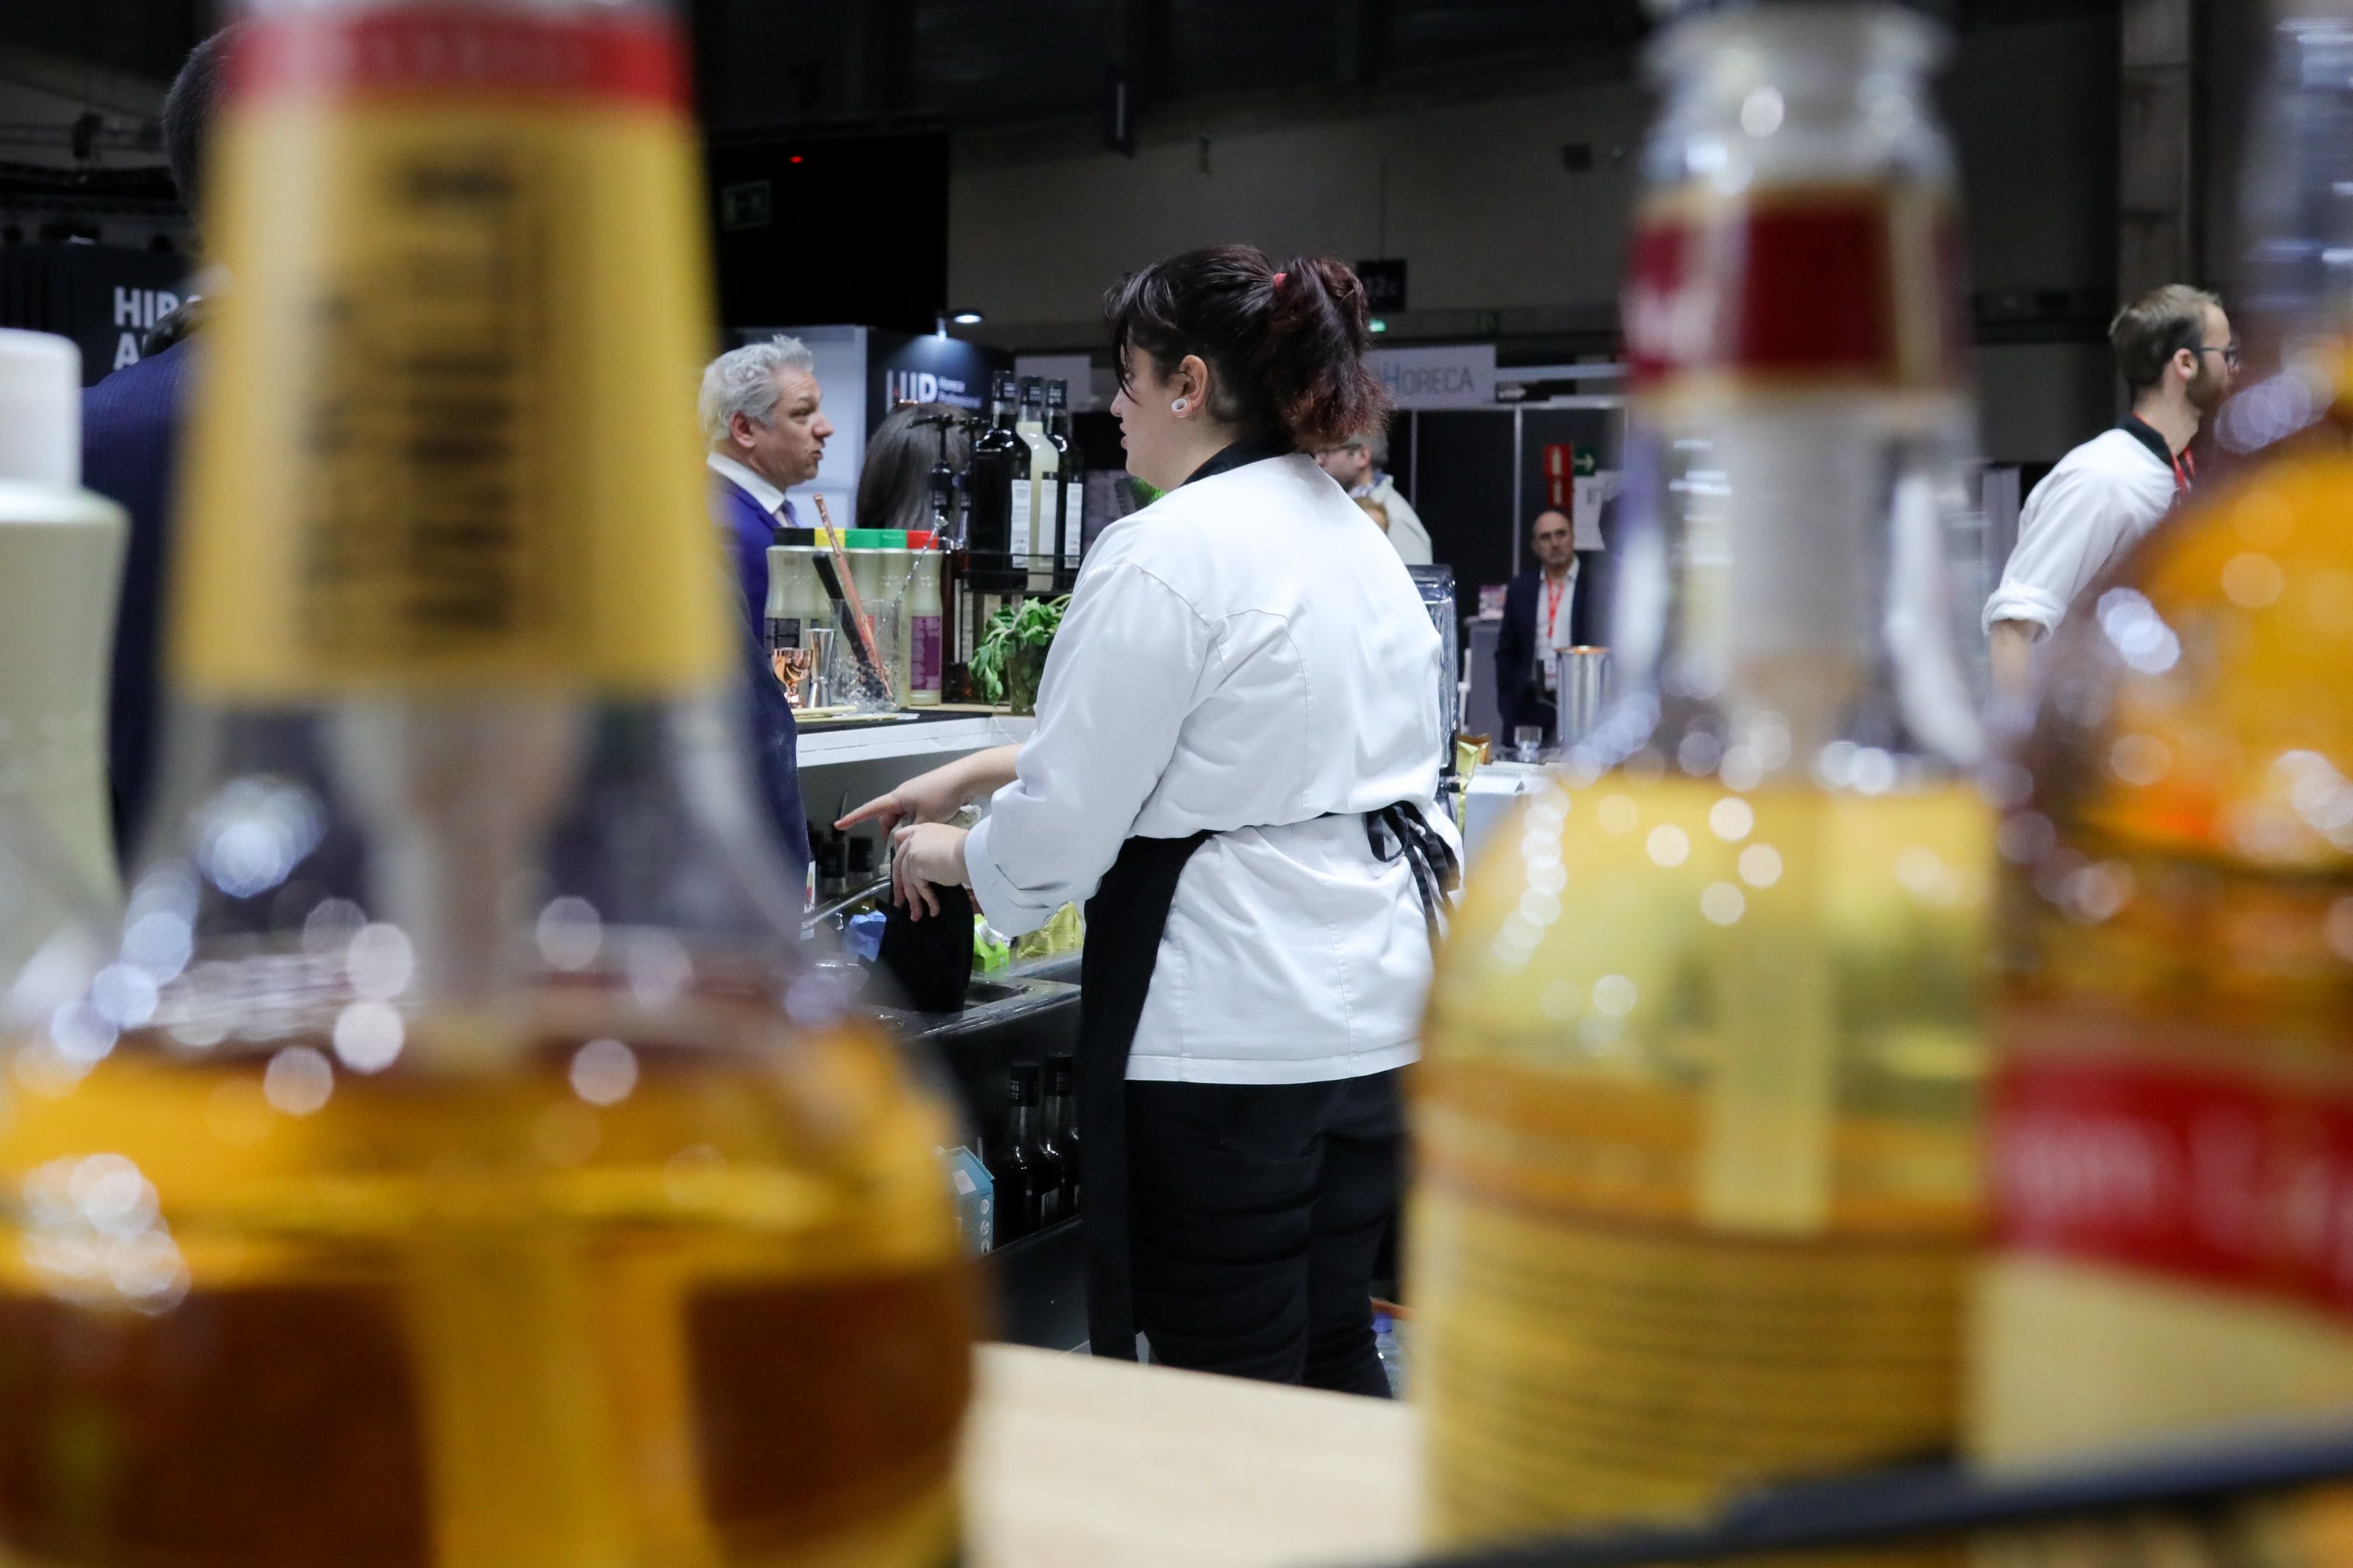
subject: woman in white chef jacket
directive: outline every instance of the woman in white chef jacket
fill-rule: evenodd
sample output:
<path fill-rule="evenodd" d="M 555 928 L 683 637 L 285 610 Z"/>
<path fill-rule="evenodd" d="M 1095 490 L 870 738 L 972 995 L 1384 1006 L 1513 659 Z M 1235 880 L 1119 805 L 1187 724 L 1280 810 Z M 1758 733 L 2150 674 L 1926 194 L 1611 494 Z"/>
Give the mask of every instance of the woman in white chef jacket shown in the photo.
<path fill-rule="evenodd" d="M 1091 550 L 1046 667 L 1031 739 L 928 773 L 852 814 L 895 827 L 895 877 L 917 909 L 937 909 L 937 887 L 965 885 L 1000 931 L 1029 931 L 1065 902 L 1087 900 L 1080 1078 L 1093 1349 L 1132 1357 L 1135 1328 L 1167 1364 L 1377 1394 L 1387 1393 L 1369 1328 L 1370 1271 L 1399 1196 L 1400 1070 L 1413 1061 L 1435 931 L 1455 868 L 1451 827 L 1434 804 L 1442 748 L 1438 635 L 1398 554 L 1310 455 L 1374 425 L 1386 397 L 1366 367 L 1366 301 L 1350 269 L 1321 257 L 1274 266 L 1255 248 L 1225 246 L 1176 257 L 1129 278 L 1106 301 L 1122 386 L 1114 404 L 1131 472 L 1168 493 L 1104 531 Z M 944 820 L 982 797 L 991 809 L 967 834 Z"/>

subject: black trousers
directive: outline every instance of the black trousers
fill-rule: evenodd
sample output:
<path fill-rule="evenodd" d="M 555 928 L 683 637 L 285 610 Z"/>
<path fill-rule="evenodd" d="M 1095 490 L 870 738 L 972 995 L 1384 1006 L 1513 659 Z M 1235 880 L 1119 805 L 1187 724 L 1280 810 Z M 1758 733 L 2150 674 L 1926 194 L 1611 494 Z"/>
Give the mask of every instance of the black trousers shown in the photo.
<path fill-rule="evenodd" d="M 1398 1070 L 1360 1078 L 1300 1085 L 1230 1085 L 1129 1081 L 1124 1091 L 1129 1155 L 1131 1265 L 1136 1321 L 1156 1362 L 1184 1368 L 1386 1397 L 1389 1391 L 1374 1345 L 1368 1301 L 1373 1268 L 1398 1210 L 1403 1125 Z"/>

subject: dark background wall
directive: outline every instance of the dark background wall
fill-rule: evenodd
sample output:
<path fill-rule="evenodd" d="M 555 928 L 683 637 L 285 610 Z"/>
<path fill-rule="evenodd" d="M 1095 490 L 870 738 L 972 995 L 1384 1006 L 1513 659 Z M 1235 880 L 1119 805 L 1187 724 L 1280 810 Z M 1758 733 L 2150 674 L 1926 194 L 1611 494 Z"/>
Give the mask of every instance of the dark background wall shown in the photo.
<path fill-rule="evenodd" d="M 1093 350 L 1103 287 L 1143 261 L 1215 238 L 1408 262 L 1409 306 L 1388 314 L 1389 342 L 1491 338 L 1507 366 L 1609 353 L 1635 150 L 1654 108 L 1639 64 L 1647 26 L 1635 0 L 691 0 L 699 108 L 722 165 L 826 145 L 828 169 L 857 162 L 855 140 L 877 132 L 944 150 L 944 163 L 873 165 L 860 178 L 778 187 L 767 232 L 718 230 L 732 314 L 760 320 L 842 317 L 915 328 L 944 306 L 984 311 L 976 335 L 1014 351 Z M 1957 150 L 1968 214 L 1988 449 L 1996 458 L 2048 460 L 2107 418 L 2116 395 L 2099 336 L 2116 293 L 2122 16 L 2152 0 L 1957 0 L 1955 51 L 1939 89 Z M 206 0 L 79 0 L 0 5 L 0 241 L 79 238 L 185 250 L 194 239 L 158 180 L 154 112 L 170 71 L 211 19 Z M 2264 8 L 2252 0 L 2183 0 L 2194 26 L 2193 280 L 2235 284 L 2240 134 Z M 1107 148 L 1103 110 L 1114 71 L 1137 106 L 1129 152 Z"/>

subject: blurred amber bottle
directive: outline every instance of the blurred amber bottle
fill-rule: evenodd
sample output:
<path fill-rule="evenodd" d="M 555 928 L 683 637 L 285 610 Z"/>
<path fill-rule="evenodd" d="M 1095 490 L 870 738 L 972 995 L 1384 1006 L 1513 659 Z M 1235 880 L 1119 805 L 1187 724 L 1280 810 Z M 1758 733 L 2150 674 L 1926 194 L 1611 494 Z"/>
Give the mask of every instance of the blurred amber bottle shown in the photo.
<path fill-rule="evenodd" d="M 1990 1161 L 1999 1248 L 1979 1300 L 1972 1437 L 1982 1457 L 2004 1461 L 2186 1433 L 2245 1417 L 2340 1408 L 2353 1400 L 2353 466 L 2344 441 L 2353 291 L 2353 11 L 2337 1 L 2288 0 L 2274 9 L 2276 65 L 2249 172 L 2261 375 L 2217 420 L 2225 447 L 2268 453 L 2158 530 L 2074 608 L 2046 651 L 2031 738 L 2003 771 L 2000 1061 L 1990 1104 Z"/>
<path fill-rule="evenodd" d="M 1948 153 L 1926 87 L 1941 31 L 1903 5 L 1699 5 L 1654 46 L 1666 103 L 1651 144 L 1626 308 L 1634 367 L 1612 638 L 1626 687 L 1598 728 L 1476 862 L 1434 986 L 1415 1102 L 1418 1183 L 1411 1236 L 1419 1388 L 1430 1415 L 1435 1528 L 1453 1540 L 1579 1520 L 1694 1510 L 1765 1479 L 1889 1460 L 1949 1447 L 1958 1415 L 1961 1297 L 1978 1216 L 1974 1139 L 1990 816 L 1967 776 L 1982 746 L 1943 570 L 1975 442 L 1957 338 L 1957 221 Z"/>
<path fill-rule="evenodd" d="M 206 234 L 231 280 L 205 334 L 172 613 L 174 702 L 164 801 L 117 938 L 94 953 L 63 932 L 36 966 L 38 1026 L 16 1041 L 0 1157 L 10 1234 L 0 1252 L 0 1538 L 5 1555 L 52 1563 L 435 1564 L 448 1568 L 801 1563 L 938 1566 L 957 1551 L 953 1460 L 967 1380 L 968 1289 L 932 1148 L 947 1139 L 943 1111 L 788 954 L 797 905 L 735 749 L 737 679 L 690 410 L 709 321 L 680 42 L 659 9 L 558 0 L 448 5 L 262 0 L 234 36 Z"/>

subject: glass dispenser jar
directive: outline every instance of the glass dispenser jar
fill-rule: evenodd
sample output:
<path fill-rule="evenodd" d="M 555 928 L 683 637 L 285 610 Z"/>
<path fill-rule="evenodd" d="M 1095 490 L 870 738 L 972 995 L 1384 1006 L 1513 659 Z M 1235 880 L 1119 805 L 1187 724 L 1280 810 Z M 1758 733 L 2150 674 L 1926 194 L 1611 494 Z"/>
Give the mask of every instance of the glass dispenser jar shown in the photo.
<path fill-rule="evenodd" d="M 1978 1316 L 1971 1440 L 1980 1458 L 2009 1464 L 2126 1443 L 2170 1441 L 2255 1419 L 2338 1413 L 2353 1396 L 2353 6 L 2337 0 L 2283 0 L 2272 9 L 2274 61 L 2248 173 L 2259 374 L 2218 421 L 2225 446 L 2263 454 L 2147 536 L 2055 633 L 2031 735 L 2003 773 L 2000 1057 L 1989 1118 L 1996 1244 Z"/>
<path fill-rule="evenodd" d="M 709 328 L 682 47 L 668 15 L 638 5 L 494 0 L 465 5 L 261 0 L 232 36 L 206 230 L 234 283 L 206 329 L 174 590 L 167 776 L 115 952 L 16 1040 L 0 1149 L 0 1540 L 9 1556 L 51 1563 L 310 1565 L 944 1564 L 957 1550 L 953 1462 L 967 1383 L 968 1288 L 933 1147 L 952 1142 L 942 1109 L 788 952 L 800 902 L 746 784 L 728 615 L 703 505 L 691 378 Z"/>
<path fill-rule="evenodd" d="M 1968 773 L 1982 750 L 1977 702 L 1956 651 L 1945 564 L 1973 458 L 1973 415 L 1959 348 L 1958 233 L 1949 155 L 1926 85 L 1943 37 L 1926 16 L 1890 3 L 1701 6 L 1661 37 L 1650 58 L 1667 101 L 1650 145 L 1624 309 L 1634 376 L 1614 626 L 1622 694 L 1477 865 L 1434 984 L 1416 1100 L 1418 1179 L 1409 1274 L 1431 1440 L 1434 1524 L 1442 1539 L 1478 1538 L 1583 1519 L 1693 1510 L 1761 1479 L 1913 1456 L 1950 1445 L 1958 1415 L 1961 1296 L 1978 1215 L 1974 1145 L 1990 816 Z"/>

